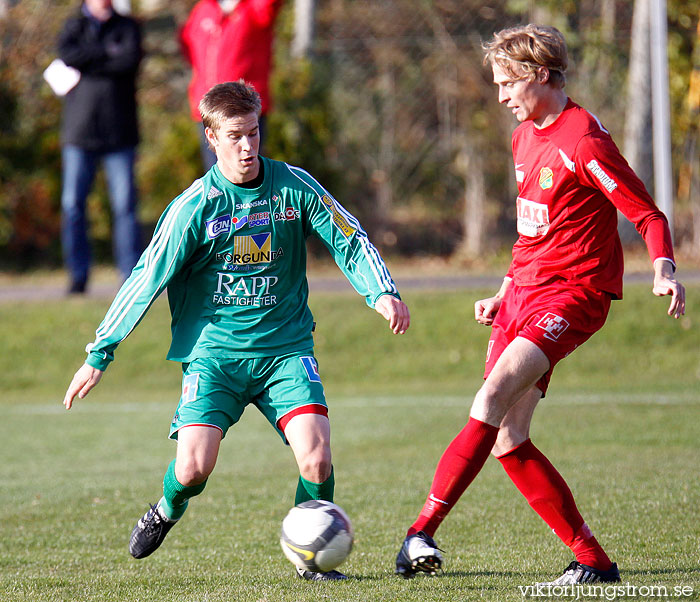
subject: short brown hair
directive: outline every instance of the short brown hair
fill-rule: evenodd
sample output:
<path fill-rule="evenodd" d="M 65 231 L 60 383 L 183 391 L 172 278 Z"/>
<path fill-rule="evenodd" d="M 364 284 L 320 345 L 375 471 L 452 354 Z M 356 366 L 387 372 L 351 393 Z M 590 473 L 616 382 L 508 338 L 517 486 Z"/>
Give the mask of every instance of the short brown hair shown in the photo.
<path fill-rule="evenodd" d="M 215 85 L 205 94 L 198 106 L 204 127 L 217 130 L 226 119 L 247 115 L 255 112 L 259 117 L 261 110 L 261 100 L 259 95 L 253 87 L 242 80 L 235 82 L 228 82 Z"/>
<path fill-rule="evenodd" d="M 496 63 L 507 73 L 517 79 L 523 79 L 534 80 L 536 71 L 540 66 L 549 69 L 549 83 L 558 88 L 563 88 L 566 82 L 566 77 L 565 73 L 568 66 L 568 56 L 565 38 L 555 27 L 532 24 L 522 26 L 504 29 L 495 33 L 491 41 L 483 45 L 485 56 L 484 61 L 492 65 Z"/>

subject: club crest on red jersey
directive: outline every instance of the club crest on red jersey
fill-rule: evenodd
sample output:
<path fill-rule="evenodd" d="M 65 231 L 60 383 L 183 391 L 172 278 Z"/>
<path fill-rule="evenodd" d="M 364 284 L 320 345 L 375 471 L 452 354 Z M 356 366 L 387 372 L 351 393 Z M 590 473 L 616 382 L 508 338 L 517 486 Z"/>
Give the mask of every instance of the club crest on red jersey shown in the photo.
<path fill-rule="evenodd" d="M 545 330 L 544 336 L 550 340 L 557 341 L 561 335 L 569 326 L 569 322 L 563 318 L 551 312 L 548 312 L 539 320 L 536 326 Z"/>
<path fill-rule="evenodd" d="M 548 167 L 542 167 L 539 173 L 539 183 L 540 187 L 544 190 L 551 188 L 553 185 L 553 171 Z"/>

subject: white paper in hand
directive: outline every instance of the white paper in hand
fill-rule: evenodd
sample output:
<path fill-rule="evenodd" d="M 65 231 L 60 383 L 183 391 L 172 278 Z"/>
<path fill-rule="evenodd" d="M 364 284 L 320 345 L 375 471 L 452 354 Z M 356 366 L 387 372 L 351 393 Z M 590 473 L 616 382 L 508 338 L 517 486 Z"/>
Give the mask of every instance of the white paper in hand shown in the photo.
<path fill-rule="evenodd" d="M 44 71 L 43 76 L 54 92 L 58 96 L 64 96 L 77 85 L 81 76 L 80 71 L 72 67 L 67 66 L 60 58 L 56 58 L 51 63 Z"/>

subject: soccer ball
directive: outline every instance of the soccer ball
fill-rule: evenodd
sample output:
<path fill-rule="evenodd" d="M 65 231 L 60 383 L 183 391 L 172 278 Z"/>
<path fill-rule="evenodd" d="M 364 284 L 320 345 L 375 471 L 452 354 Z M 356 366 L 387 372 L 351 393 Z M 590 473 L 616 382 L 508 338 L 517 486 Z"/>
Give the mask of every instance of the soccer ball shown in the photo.
<path fill-rule="evenodd" d="M 351 552 L 354 534 L 350 520 L 345 512 L 338 506 L 330 502 L 321 500 L 313 500 L 299 504 L 290 510 L 282 524 L 280 543 L 286 557 L 299 568 L 315 572 L 327 572 L 339 566 Z"/>

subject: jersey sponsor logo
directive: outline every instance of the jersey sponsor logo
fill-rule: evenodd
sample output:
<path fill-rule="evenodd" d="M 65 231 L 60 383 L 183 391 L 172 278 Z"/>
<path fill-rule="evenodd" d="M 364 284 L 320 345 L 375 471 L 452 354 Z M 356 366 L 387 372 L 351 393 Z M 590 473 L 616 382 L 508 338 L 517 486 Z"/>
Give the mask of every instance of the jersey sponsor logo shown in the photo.
<path fill-rule="evenodd" d="M 544 337 L 556 342 L 562 333 L 566 331 L 569 326 L 569 322 L 563 318 L 551 312 L 547 312 L 535 325 L 545 331 Z"/>
<path fill-rule="evenodd" d="M 219 272 L 217 289 L 213 296 L 213 302 L 218 305 L 263 307 L 277 305 L 277 296 L 270 293 L 280 278 L 273 276 L 261 276 L 241 277 L 237 278 L 232 274 L 224 272 Z"/>
<path fill-rule="evenodd" d="M 315 358 L 311 356 L 301 356 L 300 360 L 308 376 L 309 382 L 316 382 L 320 383 L 321 381 L 320 375 L 318 370 L 318 366 L 317 362 Z"/>
<path fill-rule="evenodd" d="M 235 231 L 237 231 L 247 224 L 249 227 L 253 227 L 265 225 L 269 225 L 270 221 L 270 216 L 269 212 L 262 212 L 240 217 L 233 217 L 231 221 Z"/>
<path fill-rule="evenodd" d="M 517 207 L 517 229 L 518 233 L 524 236 L 535 238 L 543 237 L 547 234 L 550 225 L 547 205 L 528 200 L 518 196 L 516 203 Z"/>
<path fill-rule="evenodd" d="M 339 228 L 346 238 L 348 238 L 354 234 L 356 230 L 350 225 L 345 217 L 338 210 L 333 199 L 328 195 L 323 195 L 321 199 L 324 205 L 331 211 L 334 224 Z"/>
<path fill-rule="evenodd" d="M 601 183 L 604 188 L 610 193 L 617 188 L 617 184 L 614 179 L 607 175 L 603 169 L 599 165 L 595 159 L 592 159 L 586 166 L 591 172 Z"/>
<path fill-rule="evenodd" d="M 235 205 L 235 210 L 239 210 L 252 209 L 258 207 L 266 206 L 268 203 L 268 199 L 260 199 L 260 200 L 249 202 L 251 203 L 239 203 Z"/>
<path fill-rule="evenodd" d="M 243 216 L 239 218 L 234 216 L 231 220 L 232 224 L 234 228 L 234 232 L 239 230 L 248 223 L 249 216 Z"/>
<path fill-rule="evenodd" d="M 544 190 L 551 188 L 553 185 L 553 171 L 548 167 L 542 167 L 539 173 L 539 183 L 540 187 Z"/>
<path fill-rule="evenodd" d="M 208 239 L 212 240 L 223 234 L 230 232 L 232 222 L 230 214 L 224 215 L 205 222 Z"/>
<path fill-rule="evenodd" d="M 300 217 L 300 211 L 296 209 L 290 207 L 281 212 L 273 212 L 274 221 L 294 221 Z"/>
<path fill-rule="evenodd" d="M 216 259 L 224 261 L 224 267 L 233 270 L 240 266 L 248 266 L 269 263 L 284 255 L 282 247 L 275 251 L 271 250 L 271 232 L 265 232 L 263 233 L 243 236 L 239 235 L 234 237 L 234 246 L 232 251 L 216 254 Z"/>
<path fill-rule="evenodd" d="M 236 236 L 234 239 L 234 255 L 233 264 L 264 263 L 270 261 L 271 249 L 271 233 L 267 232 L 259 234 L 247 236 Z"/>
<path fill-rule="evenodd" d="M 182 393 L 182 404 L 188 403 L 193 401 L 196 399 L 198 387 L 199 373 L 194 373 L 188 375 L 183 378 Z"/>
<path fill-rule="evenodd" d="M 266 225 L 269 225 L 270 221 L 270 212 L 260 212 L 248 216 L 248 226 L 251 227 Z"/>
<path fill-rule="evenodd" d="M 214 198 L 223 194 L 223 192 L 219 190 L 214 186 L 212 185 L 209 190 L 208 194 L 207 195 L 207 199 L 210 200 Z"/>

